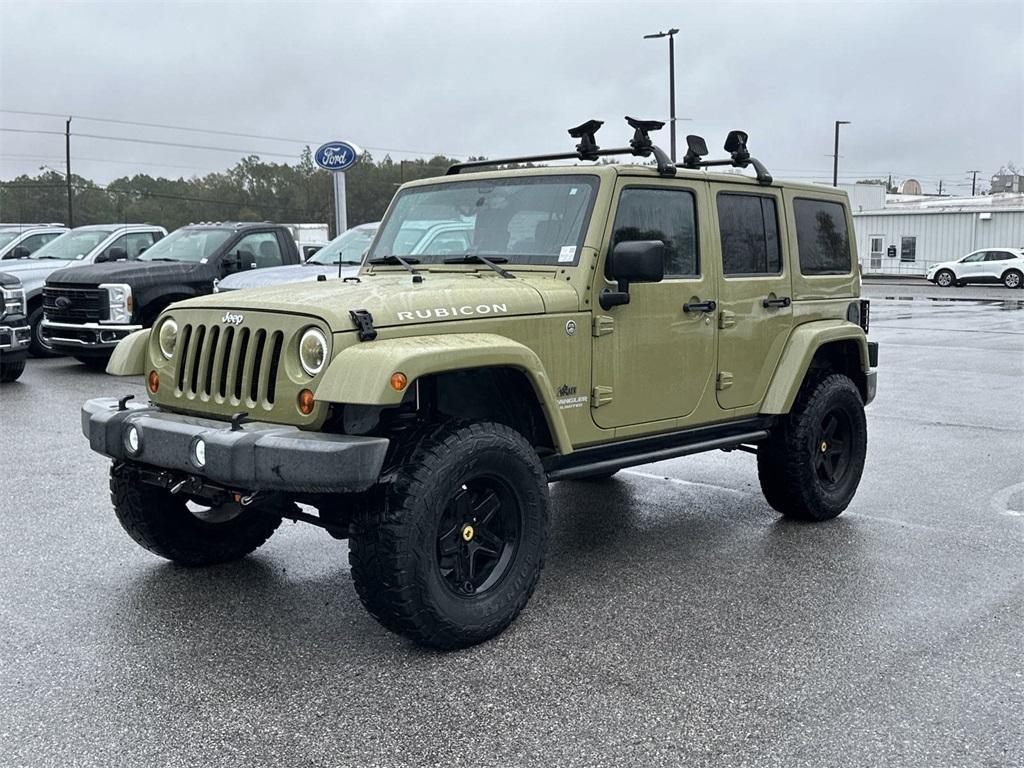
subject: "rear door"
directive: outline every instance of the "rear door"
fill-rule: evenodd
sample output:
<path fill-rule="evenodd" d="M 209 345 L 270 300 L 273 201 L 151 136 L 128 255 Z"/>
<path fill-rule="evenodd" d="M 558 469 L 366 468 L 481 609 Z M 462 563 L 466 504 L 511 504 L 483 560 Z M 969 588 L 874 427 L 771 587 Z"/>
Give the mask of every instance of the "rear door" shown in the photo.
<path fill-rule="evenodd" d="M 717 321 L 719 334 L 716 386 L 719 406 L 725 410 L 754 405 L 763 398 L 792 326 L 790 257 L 783 233 L 787 231 L 781 190 L 772 188 L 753 188 L 717 183 L 711 185 L 714 202 L 715 230 L 719 239 L 721 257 Z"/>

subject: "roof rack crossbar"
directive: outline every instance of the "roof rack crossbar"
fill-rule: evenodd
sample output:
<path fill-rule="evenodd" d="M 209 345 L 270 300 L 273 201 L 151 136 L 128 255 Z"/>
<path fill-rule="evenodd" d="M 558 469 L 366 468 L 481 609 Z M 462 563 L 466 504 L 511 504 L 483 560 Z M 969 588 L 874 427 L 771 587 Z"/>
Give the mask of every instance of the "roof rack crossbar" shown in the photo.
<path fill-rule="evenodd" d="M 702 156 L 707 153 L 707 147 L 702 137 L 693 135 L 687 135 L 688 151 L 679 167 L 690 169 L 723 166 L 742 168 L 753 166 L 757 180 L 760 184 L 767 185 L 773 183 L 773 177 L 762 163 L 751 156 L 746 146 L 748 137 L 744 131 L 734 130 L 729 133 L 725 142 L 724 149 L 731 154 L 729 159 L 713 160 L 701 160 Z"/>

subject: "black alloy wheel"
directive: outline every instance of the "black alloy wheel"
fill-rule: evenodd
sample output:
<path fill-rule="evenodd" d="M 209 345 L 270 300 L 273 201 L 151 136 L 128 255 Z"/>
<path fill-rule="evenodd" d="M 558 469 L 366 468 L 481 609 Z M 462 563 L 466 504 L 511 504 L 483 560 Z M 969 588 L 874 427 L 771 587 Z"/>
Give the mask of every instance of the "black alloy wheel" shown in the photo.
<path fill-rule="evenodd" d="M 814 465 L 817 476 L 825 485 L 836 486 L 842 484 L 851 465 L 850 439 L 854 431 L 847 413 L 841 409 L 834 409 L 827 412 L 822 420 L 815 444 L 812 450 L 815 456 Z"/>
<path fill-rule="evenodd" d="M 500 583 L 514 560 L 521 536 L 524 515 L 514 497 L 499 479 L 483 477 L 466 482 L 447 506 L 439 522 L 437 540 L 437 564 L 444 582 L 457 596 L 471 598 L 486 592 Z"/>

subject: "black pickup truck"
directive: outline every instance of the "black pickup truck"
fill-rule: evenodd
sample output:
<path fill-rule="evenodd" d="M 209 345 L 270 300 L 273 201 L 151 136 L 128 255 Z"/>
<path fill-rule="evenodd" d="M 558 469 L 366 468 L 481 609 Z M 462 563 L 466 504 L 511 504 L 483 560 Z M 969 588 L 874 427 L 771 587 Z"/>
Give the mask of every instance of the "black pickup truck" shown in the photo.
<path fill-rule="evenodd" d="M 0 272 L 0 337 L 0 383 L 12 382 L 19 378 L 24 369 L 30 341 L 31 331 L 27 321 L 25 294 L 20 280 L 12 274 Z"/>
<path fill-rule="evenodd" d="M 159 241 L 134 260 L 100 264 L 56 271 L 49 276 L 43 291 L 43 335 L 55 351 L 69 354 L 91 367 L 103 368 L 118 342 L 132 332 L 150 326 L 162 310 L 173 302 L 211 293 L 217 280 L 240 271 L 302 263 L 293 235 L 283 226 L 264 222 L 199 224 L 182 227 Z"/>

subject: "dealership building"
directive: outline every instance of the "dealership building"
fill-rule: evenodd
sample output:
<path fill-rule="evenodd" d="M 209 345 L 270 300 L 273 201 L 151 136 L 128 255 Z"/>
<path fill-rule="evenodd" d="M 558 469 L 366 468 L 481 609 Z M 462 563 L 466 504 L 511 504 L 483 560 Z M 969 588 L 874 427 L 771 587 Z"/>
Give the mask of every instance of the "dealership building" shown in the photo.
<path fill-rule="evenodd" d="M 924 275 L 932 264 L 955 259 L 980 249 L 1002 247 L 1024 248 L 1024 194 L 1007 193 L 968 197 L 945 197 L 914 195 L 887 194 L 885 186 L 872 184 L 840 185 L 849 193 L 860 262 L 864 274 L 891 274 Z"/>

